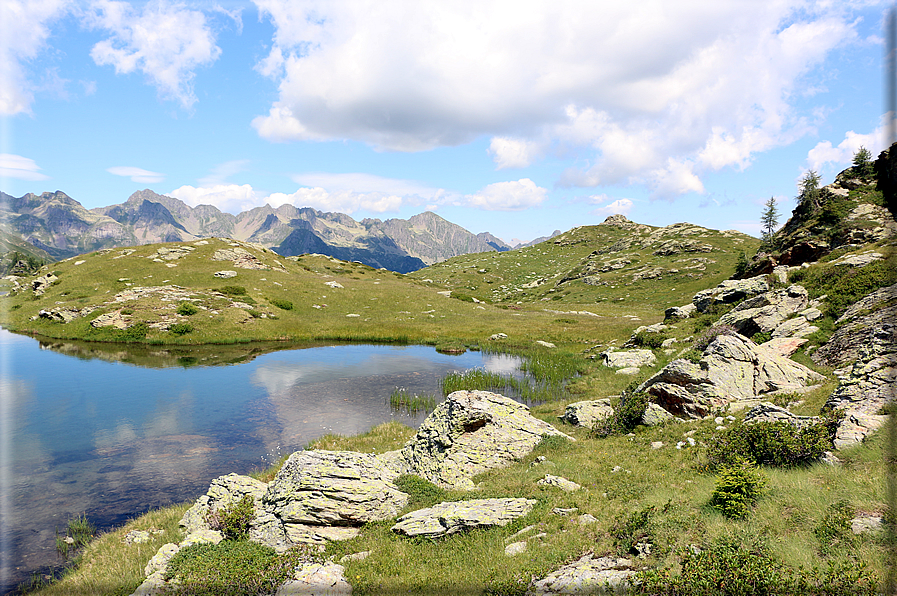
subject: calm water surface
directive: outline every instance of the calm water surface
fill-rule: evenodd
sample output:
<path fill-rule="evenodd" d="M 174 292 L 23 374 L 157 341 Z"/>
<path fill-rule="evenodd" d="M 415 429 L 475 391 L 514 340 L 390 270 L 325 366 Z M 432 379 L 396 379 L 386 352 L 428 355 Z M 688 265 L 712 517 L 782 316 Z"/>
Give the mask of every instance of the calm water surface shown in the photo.
<path fill-rule="evenodd" d="M 393 388 L 402 387 L 413 393 L 438 393 L 438 381 L 449 372 L 481 367 L 494 372 L 515 372 L 520 362 L 514 357 L 471 352 L 458 356 L 442 355 L 430 347 L 346 345 L 268 351 L 247 347 L 167 351 L 144 348 L 140 354 L 129 354 L 114 346 L 94 350 L 87 344 L 46 343 L 0 330 L 0 593 L 5 593 L 37 569 L 60 563 L 55 551 L 55 529 L 82 512 L 104 530 L 150 509 L 197 498 L 215 476 L 231 472 L 249 473 L 327 433 L 355 434 L 392 419 L 417 427 L 425 416 L 393 411 L 387 400 Z"/>

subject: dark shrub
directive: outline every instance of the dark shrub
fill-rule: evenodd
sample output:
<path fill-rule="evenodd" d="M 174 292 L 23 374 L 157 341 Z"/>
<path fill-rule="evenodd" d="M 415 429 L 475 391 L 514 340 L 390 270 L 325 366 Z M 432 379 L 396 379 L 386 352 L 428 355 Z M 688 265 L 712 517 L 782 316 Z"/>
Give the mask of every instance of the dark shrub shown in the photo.
<path fill-rule="evenodd" d="M 121 332 L 121 337 L 126 341 L 138 341 L 144 339 L 148 333 L 150 328 L 147 323 L 141 321 L 128 327 Z"/>
<path fill-rule="evenodd" d="M 648 404 L 648 393 L 624 391 L 619 406 L 614 410 L 614 414 L 603 421 L 595 428 L 596 436 L 603 437 L 627 433 L 634 429 L 640 422 Z"/>
<path fill-rule="evenodd" d="M 170 332 L 176 335 L 183 335 L 192 332 L 194 329 L 192 325 L 188 323 L 177 323 L 170 326 L 169 329 Z"/>
<path fill-rule="evenodd" d="M 708 450 L 708 463 L 711 470 L 734 464 L 743 460 L 757 464 L 785 467 L 805 464 L 818 460 L 825 451 L 832 448 L 829 426 L 823 421 L 800 429 L 786 422 L 761 422 L 739 425 L 713 435 Z"/>
<path fill-rule="evenodd" d="M 244 495 L 241 499 L 215 511 L 209 511 L 206 515 L 206 521 L 212 530 L 219 530 L 228 538 L 234 540 L 242 540 L 246 538 L 252 521 L 254 517 L 254 505 L 253 498 L 249 495 Z"/>
<path fill-rule="evenodd" d="M 765 481 L 760 471 L 751 462 L 743 461 L 732 465 L 722 468 L 715 488 L 711 496 L 710 505 L 721 511 L 726 517 L 736 519 L 745 517 L 758 498 L 764 493 Z"/>
<path fill-rule="evenodd" d="M 177 309 L 177 314 L 184 316 L 189 316 L 197 313 L 199 310 L 196 306 L 189 302 L 182 302 Z"/>
<path fill-rule="evenodd" d="M 292 302 L 288 300 L 279 299 L 275 298 L 270 298 L 269 301 L 274 306 L 283 310 L 291 310 L 295 307 Z"/>
<path fill-rule="evenodd" d="M 226 295 L 233 296 L 239 296 L 247 294 L 246 288 L 241 286 L 231 285 L 221 287 L 217 291 Z"/>
<path fill-rule="evenodd" d="M 636 346 L 653 349 L 659 349 L 662 345 L 663 341 L 667 339 L 667 336 L 661 333 L 647 331 L 646 329 L 637 333 L 633 338 L 633 342 Z"/>
<path fill-rule="evenodd" d="M 854 510 L 845 499 L 830 505 L 818 526 L 814 529 L 814 533 L 819 542 L 819 552 L 824 556 L 832 555 L 841 548 L 852 546 L 854 537 L 851 527 L 851 521 L 854 515 Z"/>

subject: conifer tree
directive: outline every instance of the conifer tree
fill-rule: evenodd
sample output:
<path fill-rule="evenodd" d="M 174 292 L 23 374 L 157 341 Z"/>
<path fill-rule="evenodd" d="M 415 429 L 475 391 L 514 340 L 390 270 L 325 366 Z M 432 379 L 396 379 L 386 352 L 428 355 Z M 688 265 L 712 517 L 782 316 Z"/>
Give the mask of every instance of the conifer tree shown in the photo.
<path fill-rule="evenodd" d="M 817 208 L 820 208 L 820 194 L 819 183 L 822 177 L 814 170 L 810 170 L 800 179 L 800 192 L 797 199 L 799 205 L 804 205 L 811 204 Z"/>
<path fill-rule="evenodd" d="M 866 178 L 871 177 L 873 173 L 872 153 L 862 145 L 853 156 L 853 170 L 856 175 Z"/>
<path fill-rule="evenodd" d="M 765 245 L 771 246 L 773 242 L 773 236 L 778 226 L 779 210 L 778 212 L 776 201 L 774 197 L 770 197 L 766 203 L 764 210 L 761 216 L 761 237 Z"/>

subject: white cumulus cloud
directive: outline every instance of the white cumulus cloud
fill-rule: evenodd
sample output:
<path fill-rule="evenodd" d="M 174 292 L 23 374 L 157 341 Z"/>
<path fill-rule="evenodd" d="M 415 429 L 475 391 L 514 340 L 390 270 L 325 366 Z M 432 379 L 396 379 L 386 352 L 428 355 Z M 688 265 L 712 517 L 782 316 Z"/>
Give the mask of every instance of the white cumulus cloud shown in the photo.
<path fill-rule="evenodd" d="M 36 164 L 34 160 L 14 154 L 2 153 L 0 156 L 0 179 L 11 178 L 32 181 L 39 181 L 48 179 L 48 176 L 40 172 L 40 167 Z"/>
<path fill-rule="evenodd" d="M 349 2 L 254 0 L 261 14 L 276 29 L 270 53 L 259 61 L 258 70 L 279 83 L 279 95 L 267 111 L 252 122 L 260 135 L 272 141 L 354 139 L 384 150 L 417 151 L 466 143 L 483 136 L 491 138 L 489 151 L 498 169 L 523 167 L 554 151 L 577 156 L 583 164 L 564 173 L 561 184 L 588 186 L 621 183 L 646 185 L 658 196 L 699 191 L 703 174 L 726 167 L 745 168 L 757 153 L 789 143 L 813 130 L 815 123 L 796 116 L 795 102 L 805 100 L 815 84 L 807 78 L 834 49 L 858 40 L 859 7 L 840 3 L 785 0 L 766 2 L 683 0 L 676 3 L 566 0 L 523 4 L 501 0 L 396 3 L 368 0 Z"/>
<path fill-rule="evenodd" d="M 589 197 L 590 201 L 597 204 L 608 203 L 590 212 L 593 215 L 604 217 L 617 214 L 628 215 L 634 205 L 633 200 L 626 198 L 613 199 L 603 194 Z"/>
<path fill-rule="evenodd" d="M 95 0 L 86 19 L 89 25 L 110 32 L 112 36 L 95 44 L 91 51 L 91 56 L 97 65 L 112 65 L 118 75 L 140 71 L 155 86 L 161 98 L 178 101 L 184 108 L 190 108 L 197 100 L 192 88 L 196 69 L 214 63 L 221 53 L 212 30 L 203 12 L 186 8 L 183 4 L 154 0 L 137 9 L 129 3 L 112 0 Z"/>
<path fill-rule="evenodd" d="M 854 154 L 863 146 L 870 151 L 874 160 L 885 147 L 885 126 L 884 124 L 868 134 L 862 134 L 852 131 L 848 131 L 838 145 L 834 146 L 830 140 L 821 141 L 808 152 L 807 161 L 808 169 L 819 171 L 830 164 L 840 167 L 851 165 Z"/>
<path fill-rule="evenodd" d="M 537 186 L 533 181 L 527 178 L 516 181 L 499 182 L 488 185 L 476 193 L 465 197 L 469 205 L 487 210 L 504 211 L 516 211 L 538 206 L 546 199 L 547 189 Z"/>
<path fill-rule="evenodd" d="M 118 167 L 107 168 L 107 172 L 117 176 L 128 177 L 134 182 L 146 184 L 159 183 L 165 179 L 165 175 L 160 173 L 149 171 L 138 167 L 120 166 Z"/>
<path fill-rule="evenodd" d="M 37 57 L 46 47 L 52 23 L 66 12 L 71 4 L 70 0 L 3 0 L 0 4 L 0 115 L 11 115 L 19 113 L 29 113 L 36 85 L 32 80 L 33 74 L 29 72 L 28 62 Z"/>

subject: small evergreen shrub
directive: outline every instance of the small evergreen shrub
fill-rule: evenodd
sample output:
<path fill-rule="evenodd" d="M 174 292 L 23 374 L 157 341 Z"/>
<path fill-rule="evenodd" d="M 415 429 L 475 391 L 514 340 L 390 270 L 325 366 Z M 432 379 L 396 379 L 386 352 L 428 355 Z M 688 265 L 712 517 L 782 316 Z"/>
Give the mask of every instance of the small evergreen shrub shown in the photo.
<path fill-rule="evenodd" d="M 658 349 L 662 346 L 663 341 L 667 339 L 667 336 L 661 333 L 642 330 L 633 337 L 633 342 L 636 346 L 645 348 Z"/>
<path fill-rule="evenodd" d="M 144 339 L 149 332 L 150 329 L 147 323 L 141 321 L 130 326 L 120 332 L 120 337 L 125 341 L 138 341 Z"/>
<path fill-rule="evenodd" d="M 746 273 L 749 266 L 749 262 L 743 250 L 740 250 L 736 261 L 735 270 L 735 277 L 740 278 Z"/>
<path fill-rule="evenodd" d="M 230 296 L 241 296 L 247 294 L 246 288 L 242 286 L 230 285 L 220 287 L 217 291 L 223 294 Z"/>
<path fill-rule="evenodd" d="M 754 334 L 751 339 L 754 343 L 759 345 L 768 341 L 772 338 L 771 332 L 759 332 Z"/>
<path fill-rule="evenodd" d="M 627 389 L 622 395 L 620 404 L 615 409 L 613 415 L 605 419 L 597 425 L 594 432 L 597 436 L 602 437 L 627 433 L 634 429 L 640 422 L 648 404 L 648 394 L 643 392 L 636 392 Z"/>
<path fill-rule="evenodd" d="M 769 465 L 779 467 L 788 467 L 806 464 L 817 460 L 828 450 L 832 448 L 829 425 L 824 421 L 800 429 L 786 422 L 760 422 L 738 425 L 713 435 L 708 448 L 708 464 L 711 469 L 718 469 L 745 461 L 758 465 Z"/>
<path fill-rule="evenodd" d="M 191 324 L 187 323 L 177 323 L 169 326 L 169 331 L 173 334 L 180 336 L 191 332 L 195 329 Z"/>
<path fill-rule="evenodd" d="M 654 506 L 649 506 L 625 516 L 618 517 L 611 528 L 610 533 L 614 540 L 614 545 L 619 556 L 623 556 L 636 552 L 636 546 L 639 542 L 648 541 L 652 538 L 651 520 L 657 510 Z"/>
<path fill-rule="evenodd" d="M 822 556 L 830 556 L 842 548 L 852 546 L 854 541 L 851 526 L 851 521 L 854 515 L 854 510 L 845 499 L 829 505 L 823 518 L 814 530 L 814 534 L 819 542 L 819 551 Z"/>
<path fill-rule="evenodd" d="M 693 348 L 686 351 L 678 357 L 687 360 L 696 364 L 700 364 L 703 353 L 696 349 Z"/>
<path fill-rule="evenodd" d="M 270 298 L 269 301 L 272 305 L 283 310 L 291 310 L 295 307 L 292 302 L 288 300 L 274 298 Z"/>
<path fill-rule="evenodd" d="M 719 510 L 728 518 L 737 519 L 746 517 L 758 498 L 764 493 L 766 483 L 760 471 L 750 462 L 745 461 L 722 469 L 715 488 L 711 496 L 710 505 Z"/>
<path fill-rule="evenodd" d="M 241 499 L 215 511 L 209 511 L 205 518 L 211 529 L 221 531 L 229 540 L 243 540 L 247 538 L 250 526 L 254 516 L 254 503 L 251 495 L 244 495 Z"/>
<path fill-rule="evenodd" d="M 199 310 L 196 306 L 189 302 L 182 302 L 178 307 L 176 313 L 183 316 L 188 316 L 196 314 Z"/>

